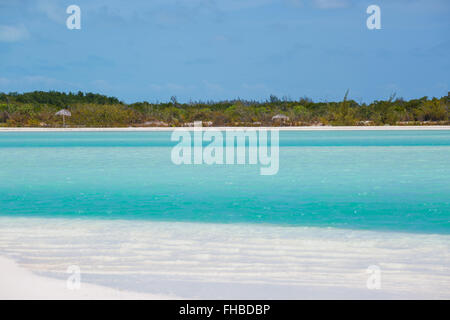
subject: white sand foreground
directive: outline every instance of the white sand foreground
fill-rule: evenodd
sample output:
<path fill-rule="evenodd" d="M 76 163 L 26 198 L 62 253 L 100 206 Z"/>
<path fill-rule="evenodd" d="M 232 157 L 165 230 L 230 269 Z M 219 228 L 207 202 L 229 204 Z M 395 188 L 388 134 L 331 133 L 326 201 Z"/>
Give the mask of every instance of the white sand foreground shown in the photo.
<path fill-rule="evenodd" d="M 4 259 L 0 259 L 0 298 L 115 299 L 141 298 L 158 299 L 172 298 L 205 299 L 438 299 L 450 299 L 450 235 L 397 233 L 350 230 L 327 228 L 284 227 L 262 225 L 218 224 L 95 219 L 38 218 L 0 217 L 0 255 L 15 260 L 22 268 Z M 80 267 L 82 289 L 78 291 L 68 290 L 66 284 L 68 278 L 67 269 L 72 264 Z M 371 266 L 378 266 L 381 276 L 379 289 L 367 288 L 367 282 L 370 276 L 366 270 Z"/>
<path fill-rule="evenodd" d="M 119 290 L 91 284 L 81 283 L 79 289 L 74 288 L 69 289 L 66 281 L 62 280 L 39 276 L 21 267 L 11 259 L 0 257 L 0 299 L 5 300 L 17 299 L 24 300 L 56 300 L 81 300 L 104 299 L 108 300 L 137 299 L 151 299 L 155 300 L 166 299 L 178 299 L 174 296 L 166 295 L 146 294 Z"/>

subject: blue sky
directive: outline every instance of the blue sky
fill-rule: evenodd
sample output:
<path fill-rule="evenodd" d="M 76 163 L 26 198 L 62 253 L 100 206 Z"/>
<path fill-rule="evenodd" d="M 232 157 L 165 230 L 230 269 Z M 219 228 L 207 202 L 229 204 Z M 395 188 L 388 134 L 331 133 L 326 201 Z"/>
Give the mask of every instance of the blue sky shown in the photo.
<path fill-rule="evenodd" d="M 90 91 L 115 96 L 126 102 L 143 101 L 166 101 L 174 94 L 179 101 L 240 98 L 264 100 L 271 94 L 297 99 L 306 96 L 318 101 L 341 99 L 349 87 L 351 99 L 361 101 L 388 98 L 393 92 L 406 99 L 425 96 L 444 96 L 449 91 L 450 55 L 450 0 L 372 0 L 368 1 L 344 0 L 149 0 L 145 1 L 91 0 L 0 0 L 0 92 L 33 90 Z M 366 9 L 371 3 L 381 7 L 381 30 L 368 30 L 366 26 Z M 81 9 L 81 30 L 69 30 L 66 26 L 66 7 L 76 3 Z"/>

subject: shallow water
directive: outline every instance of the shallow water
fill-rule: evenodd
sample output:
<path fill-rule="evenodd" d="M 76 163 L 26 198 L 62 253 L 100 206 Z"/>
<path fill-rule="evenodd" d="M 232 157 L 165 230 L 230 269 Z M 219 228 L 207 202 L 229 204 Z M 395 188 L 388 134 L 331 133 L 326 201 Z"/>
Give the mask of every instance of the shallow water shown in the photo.
<path fill-rule="evenodd" d="M 32 133 L 16 132 L 0 133 L 0 216 L 16 216 L 139 219 L 152 220 L 227 223 L 258 223 L 291 226 L 310 226 L 409 232 L 450 234 L 450 130 L 412 131 L 360 131 L 280 132 L 280 166 L 278 174 L 271 176 L 260 176 L 259 165 L 174 165 L 170 157 L 172 145 L 169 132 L 40 132 Z"/>

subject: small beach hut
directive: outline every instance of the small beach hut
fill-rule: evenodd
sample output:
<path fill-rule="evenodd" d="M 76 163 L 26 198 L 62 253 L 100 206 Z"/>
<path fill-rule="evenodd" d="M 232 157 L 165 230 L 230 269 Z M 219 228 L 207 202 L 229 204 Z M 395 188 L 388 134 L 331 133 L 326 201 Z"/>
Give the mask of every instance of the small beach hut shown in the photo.
<path fill-rule="evenodd" d="M 70 117 L 71 116 L 71 112 L 69 110 L 65 109 L 61 109 L 61 110 L 55 113 L 55 115 L 60 116 L 64 117 L 63 118 L 63 125 L 65 128 L 65 118 L 66 116 Z"/>
<path fill-rule="evenodd" d="M 289 117 L 285 115 L 281 114 L 278 114 L 272 117 L 272 121 L 276 121 L 281 122 L 289 121 Z"/>

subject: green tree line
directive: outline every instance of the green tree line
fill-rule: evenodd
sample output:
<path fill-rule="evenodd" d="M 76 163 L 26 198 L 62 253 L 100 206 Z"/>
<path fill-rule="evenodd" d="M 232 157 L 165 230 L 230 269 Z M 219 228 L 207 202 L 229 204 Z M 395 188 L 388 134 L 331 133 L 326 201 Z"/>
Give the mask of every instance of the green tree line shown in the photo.
<path fill-rule="evenodd" d="M 298 126 L 321 125 L 349 126 L 360 125 L 410 125 L 433 124 L 449 124 L 449 114 L 450 94 L 439 98 L 424 97 L 407 101 L 393 96 L 385 100 L 377 100 L 367 104 L 348 99 L 348 91 L 342 101 L 328 102 L 315 102 L 307 98 L 302 98 L 298 100 L 282 99 L 272 95 L 265 101 L 238 100 L 179 103 L 174 96 L 169 102 L 151 103 L 146 101 L 126 104 L 114 97 L 110 97 L 99 94 L 78 92 L 74 93 L 36 91 L 24 93 L 0 93 L 0 126 L 19 127 L 61 127 L 63 118 L 54 114 L 63 108 L 71 111 L 71 117 L 66 117 L 66 125 L 73 127 L 117 127 L 140 126 L 190 126 L 195 121 L 203 121 L 204 125 L 221 126 Z"/>

